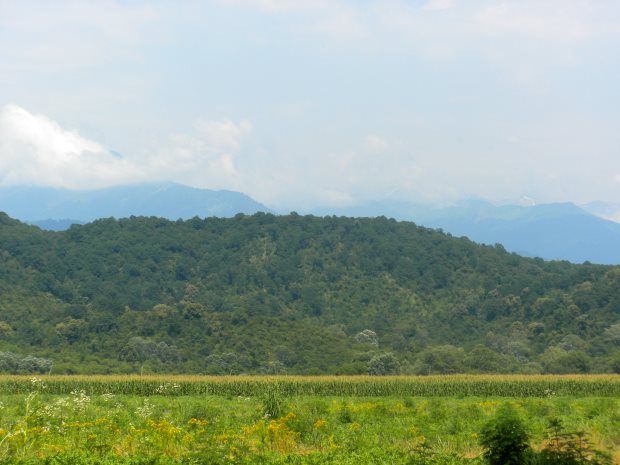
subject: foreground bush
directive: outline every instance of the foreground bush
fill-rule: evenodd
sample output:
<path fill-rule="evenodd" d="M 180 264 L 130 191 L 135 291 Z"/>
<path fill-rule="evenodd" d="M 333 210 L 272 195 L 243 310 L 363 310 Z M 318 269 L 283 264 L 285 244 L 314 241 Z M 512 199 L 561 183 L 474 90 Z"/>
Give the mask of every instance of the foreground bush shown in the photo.
<path fill-rule="evenodd" d="M 529 444 L 529 435 L 522 421 L 511 407 L 504 407 L 498 411 L 496 418 L 486 424 L 481 433 L 480 443 L 485 449 L 483 456 L 489 465 L 612 465 L 610 456 L 594 448 L 590 442 L 584 431 L 567 432 L 558 418 L 551 419 L 549 423 L 547 445 L 538 453 L 534 453 Z"/>
<path fill-rule="evenodd" d="M 497 417 L 486 425 L 481 433 L 480 444 L 485 448 L 484 457 L 490 465 L 525 465 L 531 462 L 531 450 L 529 444 L 529 436 L 523 424 L 512 408 L 503 408 L 498 413 Z"/>

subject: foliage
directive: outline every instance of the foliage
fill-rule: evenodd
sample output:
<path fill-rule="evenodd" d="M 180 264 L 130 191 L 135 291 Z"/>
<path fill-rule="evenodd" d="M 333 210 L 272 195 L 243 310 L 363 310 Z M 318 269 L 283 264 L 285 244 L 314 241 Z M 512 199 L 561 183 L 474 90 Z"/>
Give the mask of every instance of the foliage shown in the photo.
<path fill-rule="evenodd" d="M 418 356 L 415 371 L 416 374 L 426 374 L 428 375 L 440 373 L 450 374 L 463 372 L 464 368 L 463 363 L 465 359 L 464 349 L 449 345 L 429 347 Z"/>
<path fill-rule="evenodd" d="M 480 436 L 480 443 L 484 450 L 484 456 L 489 465 L 523 465 L 530 462 L 531 453 L 529 443 L 529 436 L 523 424 L 512 408 L 504 408 L 498 412 L 495 419 L 489 422 L 482 430 Z"/>
<path fill-rule="evenodd" d="M 13 374 L 36 373 L 47 373 L 51 371 L 53 364 L 51 360 L 43 358 L 30 356 L 22 356 L 9 352 L 0 352 L 0 372 Z"/>
<path fill-rule="evenodd" d="M 508 372 L 514 373 L 617 372 L 620 268 L 523 258 L 497 247 L 483 246 L 409 223 L 390 220 L 262 214 L 175 221 L 153 218 L 103 219 L 62 232 L 42 231 L 0 214 L 0 351 L 54 361 L 55 373 L 93 373 L 170 372 L 221 374 L 280 372 L 295 374 L 365 374 L 372 358 L 389 351 L 400 361 L 402 372 L 425 374 Z M 8 366 L 4 372 L 25 372 Z"/>
<path fill-rule="evenodd" d="M 263 400 L 263 415 L 268 418 L 276 418 L 282 415 L 284 410 L 283 394 L 278 382 L 274 383 L 269 383 L 263 395 L 262 402 Z"/>
<path fill-rule="evenodd" d="M 366 344 L 370 344 L 375 346 L 379 346 L 377 334 L 373 331 L 368 329 L 364 329 L 366 330 L 361 331 L 355 335 L 355 340 L 359 343 Z"/>
<path fill-rule="evenodd" d="M 610 456 L 594 448 L 588 438 L 584 431 L 570 432 L 566 432 L 561 420 L 557 418 L 552 418 L 549 420 L 548 435 L 548 442 L 544 449 L 540 452 L 539 463 L 543 465 L 611 465 L 612 462 Z"/>
<path fill-rule="evenodd" d="M 399 374 L 400 370 L 400 364 L 397 358 L 391 353 L 385 353 L 376 355 L 369 361 L 368 366 L 368 374 L 375 376 L 394 375 Z"/>

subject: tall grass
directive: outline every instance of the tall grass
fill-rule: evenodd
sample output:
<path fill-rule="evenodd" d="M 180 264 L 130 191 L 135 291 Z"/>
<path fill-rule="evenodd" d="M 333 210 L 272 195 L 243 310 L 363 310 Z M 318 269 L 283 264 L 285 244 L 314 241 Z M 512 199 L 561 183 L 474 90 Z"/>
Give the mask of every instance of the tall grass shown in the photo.
<path fill-rule="evenodd" d="M 201 376 L 54 376 L 40 376 L 37 381 L 25 376 L 0 376 L 0 394 L 17 394 L 30 392 L 34 390 L 43 390 L 50 394 L 67 394 L 76 390 L 82 390 L 89 394 L 114 394 L 148 396 L 153 395 L 173 396 L 190 395 L 265 396 L 276 385 L 279 392 L 285 396 L 305 395 L 310 396 L 442 396 L 547 397 L 551 396 L 606 397 L 620 397 L 620 375 L 566 375 L 562 376 L 540 375 L 463 375 L 416 377 L 326 376 L 227 376 L 223 377 Z"/>

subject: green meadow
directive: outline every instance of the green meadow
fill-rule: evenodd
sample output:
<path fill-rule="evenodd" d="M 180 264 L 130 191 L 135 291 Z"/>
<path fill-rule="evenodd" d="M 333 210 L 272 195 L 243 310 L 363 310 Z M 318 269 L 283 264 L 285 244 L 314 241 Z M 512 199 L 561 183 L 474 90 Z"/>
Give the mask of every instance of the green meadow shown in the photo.
<path fill-rule="evenodd" d="M 499 410 L 509 408 L 525 425 L 533 450 L 543 449 L 549 441 L 549 422 L 560 420 L 566 432 L 579 432 L 588 447 L 605 453 L 618 464 L 620 457 L 620 376 L 583 377 L 489 377 L 459 376 L 422 378 L 323 377 L 309 378 L 281 377 L 147 377 L 143 378 L 101 377 L 78 377 L 0 378 L 0 463 L 97 464 L 385 464 L 439 464 L 484 463 L 480 432 Z"/>

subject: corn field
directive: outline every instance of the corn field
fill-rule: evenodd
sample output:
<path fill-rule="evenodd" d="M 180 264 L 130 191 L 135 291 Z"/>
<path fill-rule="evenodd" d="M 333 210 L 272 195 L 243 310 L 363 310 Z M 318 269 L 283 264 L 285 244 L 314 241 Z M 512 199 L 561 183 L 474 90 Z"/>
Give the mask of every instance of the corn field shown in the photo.
<path fill-rule="evenodd" d="M 185 396 L 208 395 L 237 396 L 261 396 L 275 389 L 283 396 L 330 396 L 381 397 L 385 396 L 460 397 L 470 396 L 527 397 L 569 396 L 582 397 L 620 397 L 620 375 L 565 375 L 561 376 L 541 375 L 462 375 L 417 377 L 327 376 L 225 376 L 221 377 L 205 376 L 43 376 L 39 378 L 20 376 L 0 376 L 0 394 L 21 394 L 38 390 L 46 393 L 64 395 L 79 389 L 90 395 L 112 394 L 146 396 Z"/>

